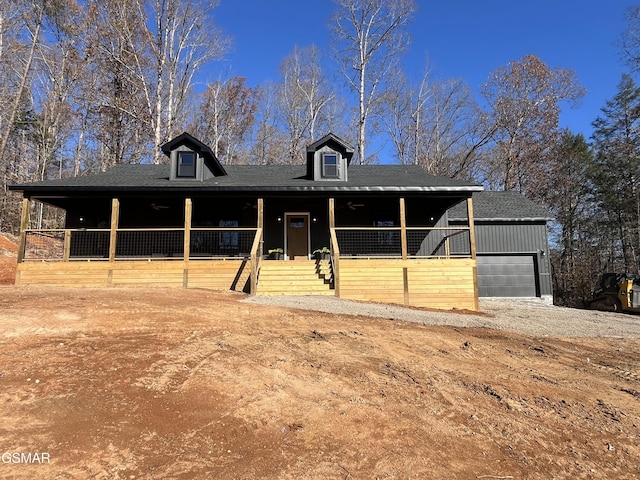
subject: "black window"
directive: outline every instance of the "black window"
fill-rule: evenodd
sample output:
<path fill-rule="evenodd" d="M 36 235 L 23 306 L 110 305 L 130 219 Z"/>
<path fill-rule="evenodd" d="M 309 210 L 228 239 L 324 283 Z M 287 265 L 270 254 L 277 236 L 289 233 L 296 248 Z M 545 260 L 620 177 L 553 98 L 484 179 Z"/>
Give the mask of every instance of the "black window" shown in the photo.
<path fill-rule="evenodd" d="M 337 154 L 333 153 L 324 153 L 322 156 L 322 178 L 339 178 L 338 163 L 338 159 Z"/>
<path fill-rule="evenodd" d="M 378 245 L 383 246 L 394 246 L 396 239 L 397 232 L 388 230 L 377 231 L 377 237 Z M 377 220 L 374 222 L 376 227 L 394 227 L 394 220 Z"/>
<path fill-rule="evenodd" d="M 220 235 L 220 246 L 224 249 L 237 249 L 239 244 L 239 237 L 237 231 L 223 231 Z M 222 227 L 233 228 L 237 228 L 239 224 L 237 220 L 219 220 L 219 226 Z"/>
<path fill-rule="evenodd" d="M 193 152 L 178 152 L 178 167 L 177 176 L 180 177 L 194 178 L 196 171 L 196 154 Z"/>

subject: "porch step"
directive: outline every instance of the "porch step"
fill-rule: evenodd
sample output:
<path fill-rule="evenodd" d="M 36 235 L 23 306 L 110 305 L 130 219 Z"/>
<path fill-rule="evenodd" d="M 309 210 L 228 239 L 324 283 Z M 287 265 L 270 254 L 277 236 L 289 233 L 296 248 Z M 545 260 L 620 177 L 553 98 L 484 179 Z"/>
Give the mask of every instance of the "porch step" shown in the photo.
<path fill-rule="evenodd" d="M 334 290 L 331 289 L 327 267 L 323 267 L 314 260 L 276 261 L 266 261 L 261 262 L 260 273 L 257 291 L 257 295 L 334 295 Z"/>

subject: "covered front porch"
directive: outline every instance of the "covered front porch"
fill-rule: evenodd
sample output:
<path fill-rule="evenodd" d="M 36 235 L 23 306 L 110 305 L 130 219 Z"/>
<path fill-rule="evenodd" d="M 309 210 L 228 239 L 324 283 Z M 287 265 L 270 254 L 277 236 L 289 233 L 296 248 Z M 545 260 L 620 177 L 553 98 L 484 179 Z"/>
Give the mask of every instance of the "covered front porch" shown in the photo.
<path fill-rule="evenodd" d="M 299 194 L 295 196 L 246 196 L 152 197 L 148 196 L 88 197 L 84 201 L 47 198 L 24 198 L 16 284 L 82 285 L 94 287 L 127 285 L 199 287 L 243 291 L 252 294 L 330 294 L 343 298 L 437 308 L 477 309 L 477 292 L 473 206 L 470 196 L 424 195 L 328 196 Z M 57 206 L 65 211 L 65 229 L 29 229 L 30 204 L 35 200 Z M 448 227 L 440 221 L 446 209 L 462 201 L 467 205 L 469 223 L 465 226 Z M 309 289 L 305 286 L 303 270 L 306 263 L 309 268 Z M 324 287 L 311 288 L 313 274 Z"/>

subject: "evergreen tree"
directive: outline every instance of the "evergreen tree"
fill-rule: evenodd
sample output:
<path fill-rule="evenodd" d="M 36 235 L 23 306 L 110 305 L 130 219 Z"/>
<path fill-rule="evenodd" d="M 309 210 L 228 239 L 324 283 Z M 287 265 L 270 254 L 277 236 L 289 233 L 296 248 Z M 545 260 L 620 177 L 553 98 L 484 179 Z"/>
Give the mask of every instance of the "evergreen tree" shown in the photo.
<path fill-rule="evenodd" d="M 594 195 L 599 207 L 599 218 L 603 223 L 605 228 L 612 233 L 611 244 L 600 246 L 610 252 L 610 259 L 617 268 L 621 268 L 630 273 L 638 273 L 638 256 L 640 252 L 640 199 L 639 195 L 640 169 L 640 90 L 630 75 L 624 74 L 618 88 L 618 92 L 602 109 L 603 115 L 593 122 L 594 132 L 592 137 L 595 153 L 594 159 L 589 171 L 589 176 L 594 188 Z"/>
<path fill-rule="evenodd" d="M 584 234 L 590 230 L 593 208 L 593 204 L 590 194 L 591 189 L 587 177 L 587 169 L 593 160 L 592 152 L 584 136 L 566 130 L 561 133 L 560 144 L 548 171 L 548 188 L 541 192 L 542 199 L 554 218 L 551 237 L 552 251 L 552 263 L 554 271 L 554 290 L 557 302 L 564 305 L 576 305 L 589 296 L 592 287 L 590 279 L 597 276 L 599 266 L 597 261 L 598 255 L 590 251 L 591 246 L 590 237 Z"/>

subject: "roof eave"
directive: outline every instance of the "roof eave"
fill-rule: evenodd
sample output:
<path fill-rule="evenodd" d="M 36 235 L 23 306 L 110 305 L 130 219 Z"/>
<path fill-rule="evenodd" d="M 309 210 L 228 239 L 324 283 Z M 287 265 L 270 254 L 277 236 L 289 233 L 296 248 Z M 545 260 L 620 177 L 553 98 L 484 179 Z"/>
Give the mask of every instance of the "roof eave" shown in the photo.
<path fill-rule="evenodd" d="M 494 223 L 505 222 L 546 222 L 556 220 L 551 217 L 510 217 L 496 218 L 494 217 L 490 218 L 474 217 L 474 222 L 490 222 Z M 457 217 L 453 218 L 449 218 L 449 222 L 467 222 L 469 218 L 463 217 Z"/>
<path fill-rule="evenodd" d="M 328 185 L 292 186 L 248 186 L 201 185 L 175 185 L 153 186 L 78 186 L 74 187 L 64 186 L 57 186 L 35 187 L 27 185 L 11 185 L 10 190 L 21 191 L 30 195 L 59 193 L 112 192 L 126 192 L 130 193 L 141 192 L 223 192 L 227 193 L 234 192 L 382 192 L 453 192 L 460 193 L 467 192 L 471 193 L 482 190 L 482 186 L 362 186 Z"/>

